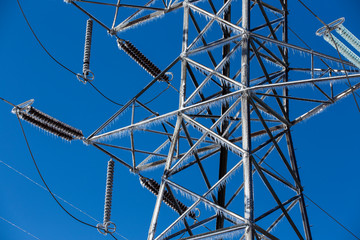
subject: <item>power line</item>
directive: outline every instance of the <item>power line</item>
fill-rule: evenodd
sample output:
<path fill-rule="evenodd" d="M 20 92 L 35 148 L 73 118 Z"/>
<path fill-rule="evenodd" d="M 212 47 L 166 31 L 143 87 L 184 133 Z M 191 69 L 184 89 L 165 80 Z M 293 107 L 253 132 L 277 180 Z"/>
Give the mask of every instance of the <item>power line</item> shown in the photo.
<path fill-rule="evenodd" d="M 315 202 L 305 194 L 303 193 L 304 196 L 317 207 L 333 220 L 344 229 L 357 239 L 360 240 L 360 238 L 355 235 L 352 231 L 341 223 L 335 218 L 331 215 L 325 210 L 322 208 Z"/>
<path fill-rule="evenodd" d="M 46 188 L 51 195 L 52 197 L 61 208 L 63 210 L 71 217 L 78 222 L 93 228 L 96 228 L 97 230 L 97 227 L 93 225 L 83 221 L 74 216 L 63 207 L 63 206 L 57 199 L 48 186 L 45 180 L 42 175 L 35 159 L 32 152 L 27 138 L 23 127 L 20 119 L 17 114 L 17 118 L 19 122 L 23 135 L 25 141 L 30 154 L 37 171 L 40 177 Z M 117 239 L 113 234 L 109 234 L 115 239 Z M 124 238 L 126 239 L 125 236 Z"/>
<path fill-rule="evenodd" d="M 40 177 L 46 188 L 51 195 L 52 197 L 63 210 L 71 217 L 75 220 L 81 223 L 90 227 L 97 228 L 97 227 L 91 224 L 85 222 L 79 219 L 74 216 L 64 208 L 60 202 L 59 202 L 50 189 L 47 184 L 41 173 L 36 161 L 31 150 L 29 143 L 27 138 L 23 127 L 20 119 L 17 114 L 17 118 L 19 122 L 22 132 L 24 139 L 26 143 L 27 147 L 32 159 L 38 173 Z"/>
<path fill-rule="evenodd" d="M 340 226 L 352 235 L 357 239 L 360 240 L 360 238 L 355 235 L 351 230 L 342 224 L 334 217 L 328 213 L 325 209 L 321 208 L 318 204 L 308 197 L 305 193 L 301 192 L 302 196 L 303 195 L 309 200 L 317 207 L 322 211 L 328 216 L 332 219 Z M 266 165 L 276 173 L 281 178 L 286 181 L 285 177 L 284 177 L 278 172 L 268 164 L 266 162 L 262 162 Z M 253 155 L 260 159 L 256 154 Z"/>
<path fill-rule="evenodd" d="M 46 191 L 48 191 L 45 187 L 40 184 L 24 174 L 18 170 L 1 160 L 0 159 L 0 163 L 1 163 L 18 174 L 31 182 L 42 189 Z M 67 204 L 71 207 L 77 210 L 88 217 L 95 221 L 99 223 L 101 221 L 99 221 L 84 211 L 77 207 L 72 204 L 66 200 L 54 193 L 53 192 L 54 196 L 55 196 L 62 201 Z"/>
<path fill-rule="evenodd" d="M 6 219 L 0 216 L 0 220 L 1 219 L 9 224 L 25 233 L 30 236 L 36 239 L 40 240 L 40 239 L 29 232 L 18 226 L 14 223 L 9 221 L 9 220 Z"/>

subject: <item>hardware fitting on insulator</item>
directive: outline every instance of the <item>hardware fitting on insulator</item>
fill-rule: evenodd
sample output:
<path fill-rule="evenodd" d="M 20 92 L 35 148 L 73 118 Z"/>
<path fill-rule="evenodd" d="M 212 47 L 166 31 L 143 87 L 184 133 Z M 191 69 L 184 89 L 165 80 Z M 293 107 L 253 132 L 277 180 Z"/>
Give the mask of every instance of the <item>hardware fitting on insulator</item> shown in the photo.
<path fill-rule="evenodd" d="M 69 141 L 76 139 L 80 139 L 83 138 L 83 134 L 81 130 L 75 128 L 52 117 L 35 108 L 31 106 L 34 101 L 33 99 L 20 104 L 13 108 L 11 112 L 16 115 L 21 119 L 30 123 L 52 134 Z"/>
<path fill-rule="evenodd" d="M 117 44 L 118 42 L 118 47 L 122 50 L 129 56 L 139 65 L 153 77 L 157 77 L 162 71 L 153 63 L 138 50 L 131 42 L 118 39 Z M 168 82 L 172 80 L 173 79 L 168 77 L 170 76 L 171 78 L 172 74 L 173 73 L 164 73 L 166 74 L 162 74 L 159 78 L 159 81 L 163 81 Z"/>
<path fill-rule="evenodd" d="M 94 75 L 90 70 L 90 55 L 91 51 L 92 35 L 93 25 L 93 21 L 92 19 L 88 19 L 87 21 L 86 28 L 85 41 L 84 48 L 83 67 L 83 71 L 82 69 L 83 74 L 77 76 L 79 80 L 86 84 L 87 81 L 91 81 L 94 79 Z"/>
<path fill-rule="evenodd" d="M 164 193 L 162 201 L 177 213 L 181 214 L 186 211 L 188 207 L 177 199 L 172 196 L 167 190 L 164 190 Z M 152 193 L 156 196 L 157 196 L 159 192 L 160 186 L 154 179 L 150 179 L 142 176 L 140 176 L 140 182 L 142 186 L 146 188 Z M 197 209 L 195 210 L 199 213 L 197 214 L 191 210 L 188 214 L 188 216 L 194 219 L 196 219 L 199 215 L 200 217 L 200 211 L 201 210 Z"/>
<path fill-rule="evenodd" d="M 112 200 L 113 186 L 114 166 L 115 163 L 111 158 L 108 162 L 107 170 L 106 191 L 105 195 L 104 214 L 103 223 L 101 224 L 102 223 L 97 224 L 97 228 L 100 233 L 104 235 L 108 233 L 114 233 L 116 230 L 116 225 L 112 222 L 110 221 L 111 215 Z"/>
<path fill-rule="evenodd" d="M 360 52 L 360 40 L 353 35 L 350 31 L 346 29 L 343 25 L 345 18 L 340 18 L 323 27 L 318 30 L 317 29 L 316 35 L 321 36 L 323 36 L 324 40 L 326 41 L 337 50 L 346 58 L 358 68 L 360 68 L 360 57 L 357 55 L 343 43 L 331 33 L 331 31 L 336 30 L 337 33 L 341 36 L 357 50 Z"/>

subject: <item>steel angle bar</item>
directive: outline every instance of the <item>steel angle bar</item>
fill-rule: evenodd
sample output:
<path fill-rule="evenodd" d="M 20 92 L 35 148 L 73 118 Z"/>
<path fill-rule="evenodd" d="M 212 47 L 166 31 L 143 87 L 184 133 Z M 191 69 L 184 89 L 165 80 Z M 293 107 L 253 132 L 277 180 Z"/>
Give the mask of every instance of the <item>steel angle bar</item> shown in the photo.
<path fill-rule="evenodd" d="M 124 21 L 118 25 L 113 29 L 114 31 L 119 32 L 125 30 L 127 30 L 126 29 L 150 20 L 161 16 L 162 15 L 163 15 L 183 7 L 183 3 L 181 2 L 182 3 L 178 3 L 168 8 L 159 10 L 150 14 L 144 16 L 134 20 L 130 21 L 131 19 L 127 20 L 129 21 Z"/>
<path fill-rule="evenodd" d="M 274 30 L 271 24 L 270 23 L 270 22 L 265 11 L 261 0 L 258 0 L 257 2 L 258 4 L 262 14 L 264 18 L 271 33 L 271 34 L 275 40 L 278 40 Z M 280 47 L 279 45 L 278 48 L 278 49 L 283 59 L 286 59 L 284 53 Z"/>
<path fill-rule="evenodd" d="M 213 145 L 215 146 L 207 147 L 206 148 L 207 152 L 213 149 L 213 151 L 199 158 L 200 162 L 206 159 L 207 159 L 220 151 L 220 147 L 216 145 L 217 146 Z M 181 166 L 180 166 L 172 172 L 170 173 L 173 175 L 174 175 L 188 168 L 197 163 L 197 162 L 198 161 L 194 160 L 190 162 Z M 199 153 L 202 149 L 199 149 L 197 152 Z M 208 150 L 209 148 L 210 150 Z"/>
<path fill-rule="evenodd" d="M 219 11 L 215 14 L 210 13 L 192 4 L 189 4 L 189 7 L 193 10 L 197 12 L 212 18 L 212 19 L 210 22 L 216 21 L 227 26 L 232 29 L 243 33 L 247 32 L 241 27 L 237 25 L 223 19 L 224 18 L 219 17 L 222 12 L 232 3 L 232 0 L 230 0 L 226 2 Z"/>
<path fill-rule="evenodd" d="M 327 107 L 330 105 L 332 105 L 332 103 L 323 103 L 300 116 L 293 120 L 292 123 L 294 125 L 305 120 L 322 111 Z M 334 103 L 346 97 L 351 94 L 353 93 L 351 92 L 358 90 L 360 87 L 360 83 L 356 83 L 358 84 L 352 86 L 351 88 L 347 89 L 344 91 L 333 97 L 333 101 Z M 351 76 L 355 76 L 353 75 L 349 75 L 349 79 Z M 356 74 L 359 75 L 360 78 L 360 74 Z"/>
<path fill-rule="evenodd" d="M 92 137 L 88 140 L 93 141 L 98 140 L 103 138 L 108 137 L 115 134 L 119 134 L 122 132 L 126 131 L 130 131 L 134 129 L 140 128 L 143 126 L 150 124 L 154 122 L 160 121 L 164 121 L 168 118 L 176 115 L 178 111 L 174 111 L 163 115 L 157 116 L 153 118 L 149 119 L 136 123 L 120 128 L 115 130 L 98 135 Z"/>
<path fill-rule="evenodd" d="M 279 209 L 280 209 L 280 206 L 277 206 L 273 208 L 256 218 L 254 221 L 257 222 L 273 213 Z M 290 203 L 295 202 L 295 204 L 300 197 L 300 195 L 297 195 L 289 199 L 282 203 L 282 206 L 285 206 Z"/>
<path fill-rule="evenodd" d="M 265 76 L 267 81 L 270 83 L 271 83 L 267 70 L 260 56 L 259 57 L 259 52 L 257 51 L 255 46 L 253 42 L 250 42 L 251 45 L 255 53 L 257 59 L 263 72 Z M 286 115 L 286 113 L 284 107 L 281 102 L 279 98 L 275 97 L 276 101 L 282 112 L 285 117 Z M 274 95 L 278 95 L 275 89 L 270 90 L 272 91 Z M 286 124 L 288 121 L 284 119 Z M 271 114 L 274 114 L 274 111 L 272 111 L 273 113 Z M 264 107 L 266 108 L 266 106 L 261 106 Z M 281 117 L 279 114 L 278 117 L 279 115 L 281 119 Z M 259 103 L 260 105 L 260 102 Z"/>
<path fill-rule="evenodd" d="M 186 240 L 195 240 L 206 239 L 210 239 L 217 236 L 225 234 L 232 234 L 235 232 L 243 230 L 247 227 L 246 226 L 245 224 L 241 224 L 237 225 L 212 231 L 205 233 L 199 234 L 194 236 L 183 238 L 181 239 Z"/>
<path fill-rule="evenodd" d="M 173 135 L 171 140 L 171 144 L 169 150 L 165 165 L 163 177 L 160 186 L 157 196 L 157 197 L 151 221 L 148 233 L 148 240 L 153 240 L 155 235 L 158 218 L 163 197 L 164 193 L 167 175 L 172 163 L 176 145 L 177 139 L 180 131 L 181 125 L 181 123 L 183 120 L 181 116 L 178 116 L 177 119 L 176 124 Z M 187 212 L 189 211 L 184 211 Z"/>
<path fill-rule="evenodd" d="M 193 13 L 190 10 L 189 12 L 189 16 L 190 16 L 193 23 L 198 34 L 200 34 L 201 30 L 195 18 Z M 216 62 L 214 58 L 214 57 L 210 51 L 207 51 L 207 53 L 214 67 L 218 64 Z M 204 46 L 207 46 L 207 42 L 206 42 L 204 37 L 201 37 L 201 39 L 203 43 Z"/>
<path fill-rule="evenodd" d="M 264 23 L 266 24 L 263 24 L 259 26 L 255 27 L 250 30 L 252 32 L 263 29 L 264 28 L 268 27 L 268 23 Z M 276 23 L 284 21 L 284 17 L 278 17 L 280 18 L 270 21 L 269 23 L 272 25 Z"/>
<path fill-rule="evenodd" d="M 226 209 L 230 204 L 236 197 L 244 187 L 244 183 L 242 183 L 238 189 L 237 189 L 233 195 L 226 204 L 225 207 Z M 258 164 L 261 166 L 262 162 L 263 163 L 273 150 L 275 148 L 273 144 L 267 151 L 264 155 L 260 160 Z M 252 169 L 252 174 L 254 175 L 256 173 L 256 169 Z M 277 140 L 278 143 L 281 140 L 282 136 L 280 136 Z"/>
<path fill-rule="evenodd" d="M 153 152 L 146 151 L 137 149 L 134 149 L 134 152 L 139 153 L 140 153 L 156 156 L 164 157 L 168 156 L 164 154 L 160 154 L 156 152 L 156 150 Z M 132 151 L 132 149 L 130 148 L 118 146 L 104 143 L 98 142 L 94 142 L 94 144 L 115 148 L 128 151 Z"/>
<path fill-rule="evenodd" d="M 210 206 L 226 214 L 227 214 L 233 218 L 245 223 L 247 222 L 244 218 L 239 215 L 212 202 L 205 197 L 210 193 L 216 188 L 231 174 L 240 166 L 243 164 L 239 162 L 225 175 L 216 183 L 207 192 L 201 196 L 177 184 L 167 179 L 164 181 L 176 189 L 185 193 L 197 199 L 193 205 L 189 207 L 189 209 L 185 212 L 182 214 L 186 214 L 193 208 L 201 202 Z M 172 223 L 176 225 L 176 222 Z M 179 221 L 180 219 L 176 220 Z"/>
<path fill-rule="evenodd" d="M 262 43 L 258 40 L 255 38 L 251 39 L 258 44 L 260 48 L 261 48 L 265 50 L 273 59 L 275 59 L 278 64 L 284 67 L 285 67 L 288 65 L 285 63 L 280 59 L 271 51 Z M 259 48 L 256 48 L 257 51 L 258 50 Z"/>
<path fill-rule="evenodd" d="M 71 0 L 71 4 L 78 8 L 78 9 L 84 13 L 90 18 L 96 22 L 101 26 L 107 30 L 109 32 L 110 32 L 110 28 L 106 26 L 106 25 L 96 18 L 91 14 L 84 9 L 78 5 L 72 0 Z"/>
<path fill-rule="evenodd" d="M 134 8 L 137 9 L 151 10 L 160 11 L 164 11 L 166 10 L 162 8 L 150 7 L 138 5 L 128 4 L 117 3 L 119 4 L 108 3 L 95 1 L 83 0 L 70 0 L 72 1 L 88 3 L 103 5 L 118 7 Z"/>
<path fill-rule="evenodd" d="M 267 169 L 261 166 L 260 167 L 263 171 L 264 172 L 271 177 L 276 180 L 282 183 L 290 189 L 296 192 L 298 191 L 298 188 L 297 188 L 291 184 L 291 183 L 284 179 L 280 177 L 274 173 Z"/>
<path fill-rule="evenodd" d="M 179 203 L 176 199 L 171 189 L 168 185 L 169 184 L 165 184 L 166 188 L 166 189 L 170 195 L 171 196 L 171 200 L 175 203 L 175 205 L 177 212 L 182 213 L 178 215 L 181 215 L 182 214 L 183 211 L 181 209 L 179 205 Z M 186 218 L 183 218 L 184 226 L 185 224 L 186 229 L 191 237 L 192 235 L 193 237 L 193 234 L 187 222 Z"/>
<path fill-rule="evenodd" d="M 210 181 L 209 181 L 206 173 L 201 162 L 199 157 L 197 153 L 195 151 L 194 156 L 196 161 L 198 165 L 203 178 L 208 189 L 212 188 L 211 187 Z M 189 133 L 187 129 L 187 127 L 183 121 L 182 123 L 183 131 L 184 131 L 187 138 L 188 142 L 191 148 L 193 146 L 193 142 L 192 141 Z M 216 203 L 217 202 L 216 197 L 212 194 L 213 201 Z"/>
<path fill-rule="evenodd" d="M 217 46 L 220 45 L 226 44 L 234 41 L 240 38 L 242 38 L 243 34 L 240 34 L 227 38 L 216 40 L 210 43 L 208 43 L 204 46 L 203 46 L 187 51 L 186 55 L 189 56 L 196 54 L 203 51 L 207 51 L 212 48 Z"/>
<path fill-rule="evenodd" d="M 209 135 L 218 140 L 233 150 L 229 150 L 231 151 L 238 151 L 238 154 L 244 154 L 245 152 L 245 150 L 244 150 L 230 141 L 222 137 L 216 133 L 211 130 L 212 129 L 207 128 L 194 120 L 186 115 L 184 113 L 184 119 L 194 126 L 201 129 L 205 132 L 205 135 Z"/>
<path fill-rule="evenodd" d="M 284 154 L 278 144 L 274 139 L 273 136 L 266 123 L 263 119 L 260 112 L 255 104 L 252 99 L 249 99 L 256 113 L 261 120 L 262 124 L 270 138 L 273 139 L 272 141 L 282 160 L 292 177 L 295 182 L 297 187 L 300 189 L 302 189 L 302 187 L 300 181 L 299 182 L 298 178 L 289 164 Z"/>
<path fill-rule="evenodd" d="M 252 162 L 260 176 L 265 185 L 277 203 L 287 219 L 293 229 L 299 238 L 299 239 L 304 240 L 304 239 L 296 226 L 292 219 L 289 215 L 287 211 L 283 206 L 279 198 L 275 192 L 271 185 L 265 176 L 262 170 L 254 159 L 252 159 Z"/>
<path fill-rule="evenodd" d="M 314 99 L 303 98 L 297 97 L 286 96 L 280 95 L 267 94 L 261 93 L 254 93 L 257 95 L 272 97 L 276 97 L 281 98 L 293 100 L 304 101 L 319 103 L 329 103 L 329 101 L 320 100 Z"/>
<path fill-rule="evenodd" d="M 223 119 L 227 117 L 227 116 L 232 110 L 234 108 L 237 106 L 241 99 L 239 97 L 232 105 L 232 106 L 227 109 L 227 111 L 208 129 L 206 128 L 201 125 L 201 127 L 206 129 L 206 133 L 204 133 L 198 141 L 192 145 L 190 149 L 186 152 L 170 170 L 170 173 L 176 169 L 190 154 L 194 152 L 197 146 L 206 138 L 207 134 L 209 134 L 211 132 L 216 135 L 222 140 L 224 140 L 230 143 L 229 141 L 219 136 L 212 131 L 211 130 L 218 126 L 219 123 L 222 122 Z M 195 122 L 193 119 L 184 114 L 182 114 L 183 118 L 187 120 L 190 123 L 188 124 L 194 125 L 193 121 L 194 122 Z M 235 148 L 240 149 L 239 147 L 234 144 L 231 144 L 235 146 L 237 147 Z M 242 148 L 241 150 L 237 150 L 243 152 Z M 194 124 L 197 125 L 198 123 Z"/>
<path fill-rule="evenodd" d="M 190 229 L 194 229 L 204 225 L 205 224 L 216 218 L 216 215 L 212 216 L 201 221 L 197 221 L 197 222 L 190 226 Z M 164 238 L 164 240 L 168 240 L 178 236 L 183 233 L 186 232 L 186 229 L 182 229 L 184 230 L 181 230 L 175 233 L 170 235 L 170 236 Z"/>
<path fill-rule="evenodd" d="M 128 126 L 124 128 L 115 130 L 110 132 L 93 137 L 90 137 L 95 134 L 93 134 L 86 139 L 91 141 L 106 137 L 132 127 L 137 126 L 157 120 L 161 119 L 187 111 L 196 108 L 212 103 L 216 102 L 219 100 L 228 98 L 240 95 L 246 91 L 252 91 L 282 87 L 294 86 L 306 84 L 311 84 L 315 82 L 323 82 L 338 81 L 347 80 L 346 76 L 334 76 L 332 77 L 327 77 L 315 79 L 311 79 L 299 80 L 290 82 L 286 82 L 267 84 L 254 86 L 246 88 L 212 99 L 190 106 L 182 108 L 184 109 L 174 111 L 145 121 L 140 123 L 135 124 L 132 126 Z M 320 111 L 324 108 L 330 104 L 321 104 L 321 105 L 308 112 L 291 122 L 293 125 L 309 117 L 318 111 Z M 352 90 L 356 90 L 360 88 L 360 83 L 355 85 L 351 88 L 345 91 L 338 95 L 334 98 L 334 102 L 335 102 L 344 97 L 351 94 Z M 131 100 L 114 115 L 103 126 L 96 131 L 95 135 L 100 131 L 120 114 L 127 106 L 131 104 L 135 100 Z M 348 78 L 360 78 L 360 74 L 354 74 L 352 75 L 348 75 Z M 282 126 L 275 127 L 269 128 L 270 131 L 274 131 L 283 128 Z"/>
<path fill-rule="evenodd" d="M 208 205 L 228 215 L 233 218 L 241 221 L 242 222 L 247 223 L 247 220 L 241 216 L 231 211 L 212 202 L 206 198 L 208 194 L 215 190 L 218 187 L 232 174 L 242 165 L 242 161 L 240 161 L 221 178 L 207 191 L 201 196 L 167 179 L 164 181 L 178 190 L 193 197 L 197 199 L 194 204 L 190 207 L 189 207 L 187 211 L 189 211 L 196 206 L 199 202 L 203 202 Z M 187 214 L 188 212 L 184 213 L 182 214 Z"/>
<path fill-rule="evenodd" d="M 251 153 L 254 154 L 258 151 L 259 151 L 272 142 L 277 139 L 283 137 L 283 136 L 286 132 L 287 131 L 285 128 L 284 130 L 280 132 L 271 138 L 264 142 L 258 146 L 256 148 L 252 149 Z"/>
<path fill-rule="evenodd" d="M 274 240 L 280 240 L 274 236 L 273 235 L 268 232 L 270 231 L 266 231 L 257 225 L 255 224 L 253 224 L 253 226 L 256 230 L 257 231 L 261 233 L 269 239 Z"/>
<path fill-rule="evenodd" d="M 202 30 L 199 34 L 187 48 L 187 50 L 191 49 L 197 42 L 201 37 L 202 39 L 205 33 L 215 21 L 217 19 L 213 17 L 212 18 Z M 232 0 L 231 0 L 227 2 L 226 2 L 216 14 L 216 15 L 211 14 L 191 4 L 187 4 L 190 8 L 194 8 L 194 10 L 199 10 L 203 13 L 206 13 L 216 17 L 222 21 L 224 21 L 222 18 L 218 17 L 219 15 L 223 13 L 223 12 L 232 2 Z M 214 8 L 213 10 L 215 10 Z"/>
<path fill-rule="evenodd" d="M 136 11 L 131 15 L 124 20 L 119 24 L 120 26 L 127 22 L 128 22 L 136 16 L 142 12 L 144 11 L 142 10 L 138 10 Z M 149 6 L 155 1 L 157 0 L 150 0 L 143 6 Z M 114 28 L 115 24 L 114 24 L 112 28 Z"/>
<path fill-rule="evenodd" d="M 90 139 L 101 131 L 109 124 L 114 120 L 124 111 L 135 101 L 145 92 L 154 84 L 159 80 L 161 76 L 165 73 L 177 63 L 180 59 L 180 57 L 177 57 L 174 61 L 167 66 L 162 72 L 149 83 L 134 97 L 130 100 L 113 115 L 103 124 L 88 137 L 87 140 L 89 140 Z"/>
<path fill-rule="evenodd" d="M 279 217 L 267 228 L 268 233 L 269 232 L 276 227 L 277 224 L 280 223 L 281 219 L 286 215 L 283 213 L 281 213 Z M 291 203 L 286 209 L 287 213 L 288 212 L 296 205 L 298 201 L 295 201 Z"/>
<path fill-rule="evenodd" d="M 127 167 L 131 170 L 133 170 L 132 166 L 128 164 L 124 161 L 114 155 L 108 151 L 102 148 L 95 143 L 91 143 L 91 145 L 103 152 L 112 158 L 116 160 L 122 164 Z"/>
<path fill-rule="evenodd" d="M 271 5 L 264 2 L 263 1 L 263 5 L 267 8 L 282 15 L 286 14 L 285 13 L 285 11 L 277 8 Z M 256 3 L 259 1 L 257 0 L 251 0 L 252 2 Z M 281 3 L 282 5 L 284 4 L 282 3 Z"/>
<path fill-rule="evenodd" d="M 262 108 L 265 112 L 273 116 L 288 126 L 291 126 L 291 124 L 290 122 L 275 111 L 269 106 L 255 95 L 253 93 L 251 97 L 262 107 Z M 274 96 L 277 97 L 278 97 L 278 95 Z"/>
<path fill-rule="evenodd" d="M 255 38 L 261 39 L 274 44 L 288 48 L 289 48 L 311 54 L 318 57 L 327 59 L 333 61 L 346 64 L 347 65 L 355 67 L 352 63 L 347 61 L 341 60 L 337 58 L 311 50 L 297 46 L 295 45 L 280 41 L 264 36 L 254 33 L 251 32 L 250 35 L 251 36 Z"/>
<path fill-rule="evenodd" d="M 347 78 L 346 76 L 333 76 L 331 77 L 315 78 L 300 80 L 291 81 L 287 82 L 283 82 L 267 84 L 261 85 L 253 86 L 243 89 L 243 91 L 249 90 L 252 91 L 264 89 L 276 88 L 287 87 L 302 85 L 315 83 L 318 82 L 326 82 L 337 81 L 346 80 Z M 348 75 L 348 78 L 356 78 L 360 78 L 360 74 L 351 74 L 353 75 Z"/>
<path fill-rule="evenodd" d="M 185 105 L 189 103 L 194 97 L 205 85 L 210 79 L 213 75 L 215 75 L 220 78 L 227 82 L 240 88 L 241 88 L 245 87 L 240 83 L 216 71 L 222 67 L 222 63 L 226 62 L 233 52 L 233 51 L 227 55 L 217 66 L 214 70 L 207 67 L 193 60 L 186 57 L 185 59 L 188 63 L 200 68 L 210 73 L 207 76 L 199 86 L 192 93 L 187 99 L 184 104 Z M 240 46 L 240 44 L 238 44 L 233 50 Z"/>

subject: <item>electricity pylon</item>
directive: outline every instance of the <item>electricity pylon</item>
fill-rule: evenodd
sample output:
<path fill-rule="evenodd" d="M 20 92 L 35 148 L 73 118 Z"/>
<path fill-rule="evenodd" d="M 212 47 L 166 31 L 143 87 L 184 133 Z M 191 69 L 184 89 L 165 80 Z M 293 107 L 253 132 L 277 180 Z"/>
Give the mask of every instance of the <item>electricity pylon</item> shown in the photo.
<path fill-rule="evenodd" d="M 154 78 L 147 86 L 115 113 L 102 125 L 83 141 L 95 147 L 123 165 L 139 176 L 141 184 L 157 196 L 148 234 L 148 239 L 202 239 L 206 238 L 225 239 L 235 237 L 248 240 L 259 239 L 312 239 L 308 217 L 292 139 L 291 128 L 345 97 L 354 93 L 360 86 L 358 69 L 351 62 L 288 43 L 288 10 L 287 0 L 266 2 L 261 0 L 224 1 L 198 0 L 171 1 L 139 1 L 135 4 L 118 0 L 117 4 L 106 4 L 114 7 L 115 16 L 111 26 L 86 10 L 86 4 L 105 4 L 82 0 L 66 0 L 101 26 L 116 39 L 119 49 L 125 52 Z M 122 32 L 158 17 L 170 14 L 176 10 L 183 10 L 182 52 L 162 71 L 156 66 L 127 39 L 122 38 Z M 178 92 L 144 103 L 144 96 L 152 92 L 160 84 L 166 83 L 175 88 Z M 89 81 L 90 47 L 91 41 L 86 40 L 83 74 L 77 76 L 85 83 Z M 299 58 L 299 53 L 305 55 L 290 66 L 289 57 Z M 101 141 L 109 137 L 113 137 L 111 144 Z M 171 214 L 162 203 L 166 204 L 175 211 Z M 178 107 L 170 109 L 169 105 L 175 102 Z M 272 231 L 276 226 L 279 231 Z M 87 38 L 91 37 L 88 31 Z"/>

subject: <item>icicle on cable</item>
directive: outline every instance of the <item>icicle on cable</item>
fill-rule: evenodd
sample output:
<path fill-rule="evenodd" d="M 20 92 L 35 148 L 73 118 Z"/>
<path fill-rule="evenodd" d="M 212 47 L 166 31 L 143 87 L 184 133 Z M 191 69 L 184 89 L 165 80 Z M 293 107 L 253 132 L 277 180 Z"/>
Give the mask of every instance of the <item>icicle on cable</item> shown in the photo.
<path fill-rule="evenodd" d="M 118 47 L 122 50 L 128 55 L 154 78 L 158 76 L 162 71 L 155 65 L 137 49 L 131 42 L 122 40 L 118 40 Z M 161 81 L 165 81 L 167 82 L 171 80 L 167 75 L 163 74 L 159 79 Z"/>
<path fill-rule="evenodd" d="M 116 225 L 112 222 L 110 221 L 111 215 L 112 200 L 113 186 L 114 166 L 115 163 L 111 158 L 108 162 L 107 172 L 106 189 L 105 199 L 103 223 L 101 223 L 97 224 L 97 228 L 100 233 L 104 235 L 107 235 L 107 233 L 114 233 L 116 229 Z"/>
<path fill-rule="evenodd" d="M 75 139 L 80 139 L 84 137 L 82 131 L 60 121 L 50 116 L 31 106 L 34 100 L 28 101 L 19 105 L 12 109 L 12 113 L 16 114 L 23 120 L 29 122 L 29 123 L 38 127 L 54 135 L 64 139 L 68 141 Z"/>
<path fill-rule="evenodd" d="M 177 199 L 174 201 L 170 193 L 166 190 L 164 190 L 163 202 L 166 204 L 176 212 L 180 214 L 184 213 L 188 208 L 188 207 Z M 140 182 L 142 186 L 146 188 L 152 193 L 156 196 L 157 196 L 159 192 L 160 186 L 154 179 L 150 179 L 142 176 L 140 178 Z M 192 211 L 188 214 L 190 218 L 196 219 L 197 216 L 196 216 L 195 212 Z M 179 206 L 180 210 L 178 210 L 177 205 Z"/>

